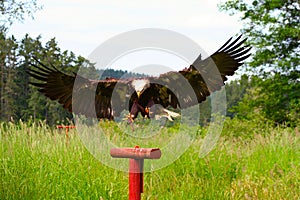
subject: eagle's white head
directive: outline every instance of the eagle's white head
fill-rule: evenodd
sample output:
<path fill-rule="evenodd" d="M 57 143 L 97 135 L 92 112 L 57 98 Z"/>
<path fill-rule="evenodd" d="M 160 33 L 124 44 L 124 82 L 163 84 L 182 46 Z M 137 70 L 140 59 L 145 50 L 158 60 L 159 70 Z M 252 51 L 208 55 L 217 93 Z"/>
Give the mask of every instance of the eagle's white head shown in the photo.
<path fill-rule="evenodd" d="M 150 87 L 150 81 L 147 79 L 137 79 L 132 81 L 132 85 L 135 90 L 137 93 L 138 97 L 140 96 L 142 92 L 146 90 L 146 89 Z"/>

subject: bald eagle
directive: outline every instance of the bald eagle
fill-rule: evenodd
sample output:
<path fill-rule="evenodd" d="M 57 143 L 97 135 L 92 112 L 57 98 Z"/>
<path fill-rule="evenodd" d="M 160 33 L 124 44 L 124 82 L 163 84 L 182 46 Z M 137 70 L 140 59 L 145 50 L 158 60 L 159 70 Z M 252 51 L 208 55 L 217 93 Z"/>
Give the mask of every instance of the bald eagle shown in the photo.
<path fill-rule="evenodd" d="M 48 66 L 36 59 L 38 64 L 31 63 L 32 66 L 28 72 L 36 81 L 30 83 L 39 88 L 39 91 L 52 100 L 57 100 L 66 109 L 70 112 L 83 115 L 87 117 L 93 117 L 111 119 L 120 116 L 121 112 L 128 109 L 129 113 L 128 119 L 131 123 L 137 117 L 140 112 L 143 117 L 151 118 L 155 105 L 159 104 L 165 113 L 167 118 L 176 117 L 176 113 L 167 110 L 168 107 L 179 108 L 183 109 L 200 103 L 205 100 L 207 96 L 216 91 L 221 89 L 228 76 L 233 75 L 236 70 L 242 65 L 244 60 L 250 56 L 249 50 L 252 48 L 244 44 L 247 39 L 241 39 L 241 35 L 234 40 L 231 38 L 218 50 L 206 59 L 202 60 L 201 55 L 188 67 L 178 72 L 174 71 L 164 73 L 156 77 L 129 78 L 123 79 L 108 78 L 104 80 L 91 80 L 75 73 L 72 75 L 65 74 L 52 65 Z"/>

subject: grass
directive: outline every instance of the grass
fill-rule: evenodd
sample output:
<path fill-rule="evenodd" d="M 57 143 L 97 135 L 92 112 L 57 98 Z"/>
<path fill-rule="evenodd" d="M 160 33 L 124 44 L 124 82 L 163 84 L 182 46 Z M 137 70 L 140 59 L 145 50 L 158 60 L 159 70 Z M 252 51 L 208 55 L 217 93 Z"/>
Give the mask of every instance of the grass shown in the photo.
<path fill-rule="evenodd" d="M 153 172 L 145 173 L 144 180 L 144 192 L 141 199 L 254 199 L 300 199 L 300 134 L 297 128 L 280 127 L 274 128 L 264 123 L 248 122 L 237 120 L 226 120 L 222 135 L 215 149 L 204 158 L 199 158 L 199 149 L 203 136 L 197 135 L 193 144 L 182 156 L 169 166 Z M 70 138 L 66 142 L 65 133 L 42 124 L 27 124 L 21 122 L 17 124 L 7 123 L 0 123 L 0 152 L 1 156 L 0 169 L 0 199 L 128 199 L 128 174 L 124 172 L 115 170 L 104 165 L 92 156 L 82 143 L 74 130 L 70 130 Z M 172 132 L 172 128 L 164 128 L 161 132 Z"/>

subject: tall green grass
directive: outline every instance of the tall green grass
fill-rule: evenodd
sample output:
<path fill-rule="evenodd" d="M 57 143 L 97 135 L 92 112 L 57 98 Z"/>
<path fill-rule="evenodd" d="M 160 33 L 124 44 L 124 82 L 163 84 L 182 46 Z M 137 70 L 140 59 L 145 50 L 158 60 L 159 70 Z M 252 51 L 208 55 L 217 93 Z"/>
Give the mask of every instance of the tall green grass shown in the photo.
<path fill-rule="evenodd" d="M 300 199 L 300 134 L 298 130 L 286 127 L 273 127 L 263 123 L 251 122 L 245 122 L 237 120 L 226 120 L 222 135 L 215 149 L 204 158 L 199 158 L 199 147 L 202 141 L 203 135 L 197 135 L 194 143 L 181 157 L 172 164 L 160 170 L 145 174 L 143 199 L 288 199 Z M 74 130 L 69 131 L 70 138 L 67 142 L 64 132 L 49 127 L 43 124 L 28 124 L 20 122 L 16 124 L 8 123 L 0 123 L 0 151 L 1 155 L 0 170 L 0 199 L 128 199 L 128 173 L 120 172 L 103 165 L 87 151 Z"/>

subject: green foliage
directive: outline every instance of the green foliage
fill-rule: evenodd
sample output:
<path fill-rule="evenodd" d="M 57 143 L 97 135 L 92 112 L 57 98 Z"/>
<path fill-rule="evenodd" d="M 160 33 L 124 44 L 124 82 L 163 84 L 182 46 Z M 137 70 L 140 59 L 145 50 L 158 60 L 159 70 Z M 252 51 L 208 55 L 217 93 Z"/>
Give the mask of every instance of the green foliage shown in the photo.
<path fill-rule="evenodd" d="M 240 102 L 236 105 L 229 108 L 230 112 L 235 113 L 237 118 L 243 119 L 252 120 L 260 118 L 261 120 L 266 119 L 271 121 L 275 124 L 285 124 L 291 126 L 296 126 L 300 123 L 299 118 L 300 120 L 300 105 L 300 92 L 300 85 L 299 83 L 300 73 L 296 72 L 285 75 L 275 74 L 274 76 L 267 79 L 263 79 L 258 77 L 252 76 L 251 81 L 252 86 L 248 88 L 244 96 Z"/>
<path fill-rule="evenodd" d="M 8 38 L 3 32 L 0 39 L 0 58 L 0 84 L 1 88 L 0 93 L 0 99 L 1 103 L 0 110 L 0 120 L 8 121 L 15 119 L 21 119 L 25 121 L 32 119 L 35 120 L 45 120 L 50 124 L 60 123 L 69 119 L 73 116 L 61 107 L 61 105 L 46 98 L 33 86 L 29 85 L 30 79 L 29 75 L 26 72 L 30 65 L 29 63 L 37 63 L 33 60 L 33 56 L 40 60 L 40 61 L 49 65 L 49 61 L 59 69 L 67 73 L 77 72 L 78 68 L 87 60 L 80 56 L 76 57 L 74 53 L 67 51 L 62 52 L 58 46 L 56 41 L 53 38 L 44 45 L 42 44 L 40 36 L 34 39 L 27 35 L 20 41 L 16 41 L 13 36 Z M 92 74 L 97 74 L 95 67 L 89 64 L 87 67 L 81 67 Z"/>
<path fill-rule="evenodd" d="M 137 73 L 129 72 L 127 70 L 123 71 L 124 70 L 105 69 L 106 70 L 101 69 L 98 74 L 102 75 L 101 76 L 100 79 L 111 78 L 120 78 L 125 79 L 123 78 L 139 77 L 143 77 L 147 76 L 145 74 L 141 74 Z"/>
<path fill-rule="evenodd" d="M 242 31 L 245 36 L 249 37 L 248 41 L 250 45 L 254 47 L 253 55 L 252 59 L 247 66 L 254 76 L 250 77 L 251 87 L 246 87 L 243 97 L 241 102 L 229 100 L 230 103 L 236 102 L 229 106 L 229 112 L 243 119 L 262 118 L 271 120 L 276 124 L 287 124 L 295 127 L 299 121 L 299 114 L 300 74 L 300 45 L 299 41 L 300 31 L 300 4 L 298 0 L 287 0 L 283 1 L 277 0 L 248 1 L 244 0 L 229 0 L 219 6 L 221 10 L 230 11 L 230 15 L 239 14 L 244 24 Z"/>
<path fill-rule="evenodd" d="M 300 49 L 299 45 L 300 25 L 300 4 L 298 0 L 265 0 L 259 1 L 255 0 L 251 1 L 239 0 L 229 0 L 219 6 L 221 10 L 230 11 L 230 15 L 239 14 L 244 24 L 242 31 L 245 35 L 249 37 L 249 44 L 255 47 L 255 49 L 250 66 L 257 69 L 260 69 L 259 73 L 261 74 L 272 71 L 286 74 L 285 73 L 299 69 L 300 63 Z"/>
<path fill-rule="evenodd" d="M 4 33 L 0 32 L 0 120 L 1 118 L 5 118 L 8 120 L 12 115 L 14 108 L 15 107 L 13 107 L 16 95 L 14 90 L 18 88 L 16 84 L 13 80 L 15 76 L 15 65 L 17 62 L 16 56 L 17 54 L 17 46 L 15 42 L 15 38 L 13 36 L 6 39 Z"/>
<path fill-rule="evenodd" d="M 250 77 L 246 75 L 242 75 L 241 78 L 242 79 L 232 81 L 228 83 L 225 85 L 226 89 L 227 107 L 228 110 L 227 115 L 228 116 L 232 118 L 237 114 L 239 114 L 240 113 L 233 110 L 231 109 L 234 107 L 243 99 L 246 93 L 247 89 L 249 89 L 251 86 L 251 82 Z"/>
<path fill-rule="evenodd" d="M 214 150 L 204 158 L 199 158 L 199 150 L 203 136 L 199 134 L 190 148 L 177 160 L 167 167 L 144 175 L 144 188 L 143 199 L 284 199 L 299 199 L 300 181 L 300 151 L 299 147 L 300 137 L 299 129 L 277 127 L 275 128 L 266 124 L 239 120 L 232 121 L 227 119 L 223 130 L 223 134 Z M 0 179 L 0 199 L 128 199 L 128 177 L 127 173 L 117 171 L 102 164 L 92 156 L 82 144 L 75 130 L 69 132 L 70 137 L 67 142 L 64 132 L 51 128 L 43 123 L 35 123 L 29 124 L 20 122 L 16 124 L 10 123 L 0 123 Z M 114 121 L 107 123 L 103 122 L 101 126 L 113 126 Z M 116 137 L 112 134 L 111 138 Z"/>
<path fill-rule="evenodd" d="M 16 21 L 23 21 L 26 16 L 28 16 L 33 17 L 33 13 L 34 13 L 42 7 L 37 4 L 37 0 L 25 0 L 21 1 L 15 0 L 4 0 L 0 1 L 0 32 L 4 31 L 11 25 Z"/>

